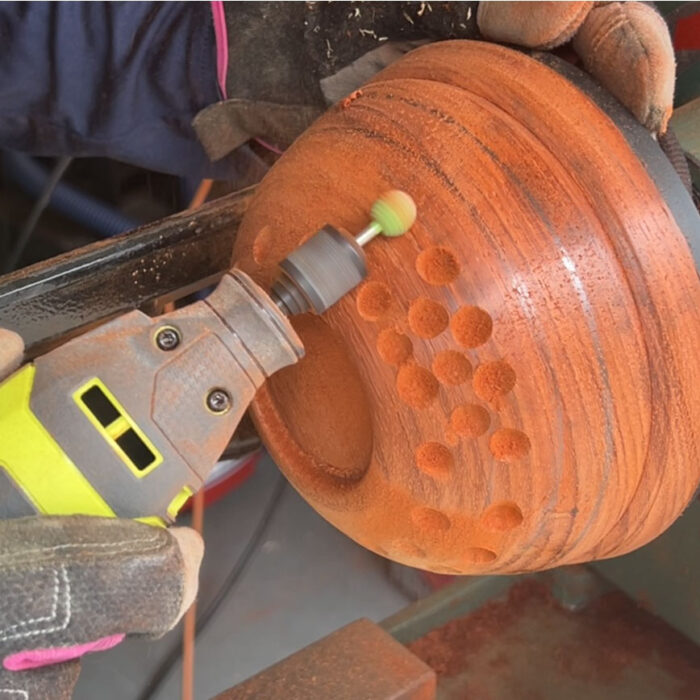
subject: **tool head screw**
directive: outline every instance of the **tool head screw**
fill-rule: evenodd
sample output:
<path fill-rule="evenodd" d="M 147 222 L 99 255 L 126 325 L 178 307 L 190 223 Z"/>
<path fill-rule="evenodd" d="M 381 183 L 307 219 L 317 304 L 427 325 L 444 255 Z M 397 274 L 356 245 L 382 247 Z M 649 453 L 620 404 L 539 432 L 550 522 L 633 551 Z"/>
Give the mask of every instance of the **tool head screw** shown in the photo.
<path fill-rule="evenodd" d="M 224 389 L 212 389 L 208 395 L 206 402 L 209 409 L 215 413 L 225 413 L 230 409 L 232 401 L 230 396 Z"/>
<path fill-rule="evenodd" d="M 180 337 L 179 333 L 175 328 L 169 327 L 165 327 L 158 331 L 156 335 L 156 343 L 159 348 L 164 351 L 169 351 L 174 349 L 180 344 Z"/>

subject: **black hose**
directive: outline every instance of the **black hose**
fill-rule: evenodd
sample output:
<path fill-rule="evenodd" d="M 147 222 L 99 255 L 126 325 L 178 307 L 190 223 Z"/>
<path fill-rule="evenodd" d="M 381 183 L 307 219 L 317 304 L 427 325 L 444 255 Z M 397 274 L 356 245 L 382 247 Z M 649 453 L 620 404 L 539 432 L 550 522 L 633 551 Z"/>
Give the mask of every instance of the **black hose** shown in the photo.
<path fill-rule="evenodd" d="M 96 233 L 101 237 L 109 237 L 138 227 L 142 223 L 123 214 L 109 205 L 81 191 L 67 183 L 59 183 L 55 187 L 50 200 L 49 207 L 67 218 Z M 29 195 L 35 197 L 39 196 L 46 184 L 49 174 L 43 166 L 30 156 L 15 151 L 5 151 L 2 155 L 3 173 Z"/>
<path fill-rule="evenodd" d="M 47 207 L 57 185 L 72 161 L 71 157 L 64 157 L 58 160 L 45 183 L 39 197 L 35 202 L 25 223 L 22 228 L 12 249 L 2 265 L 2 272 L 9 272 L 14 270 L 22 255 L 43 212 Z"/>

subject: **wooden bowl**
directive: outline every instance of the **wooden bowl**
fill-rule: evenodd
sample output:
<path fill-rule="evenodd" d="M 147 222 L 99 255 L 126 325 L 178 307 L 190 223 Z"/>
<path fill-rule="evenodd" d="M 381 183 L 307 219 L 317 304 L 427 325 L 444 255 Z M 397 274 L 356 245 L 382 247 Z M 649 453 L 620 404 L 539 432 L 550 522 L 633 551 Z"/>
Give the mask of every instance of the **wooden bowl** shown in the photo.
<path fill-rule="evenodd" d="M 592 86 L 590 96 L 550 66 L 527 55 L 490 43 L 458 41 L 431 44 L 406 56 L 323 116 L 286 152 L 260 185 L 240 230 L 236 262 L 265 285 L 271 282 L 278 261 L 326 222 L 357 233 L 366 222 L 372 201 L 386 189 L 404 188 L 417 201 L 418 221 L 404 238 L 375 240 L 368 248 L 369 280 L 322 317 L 302 316 L 294 321 L 308 354 L 299 365 L 278 373 L 259 393 L 252 409 L 265 443 L 294 487 L 328 520 L 363 546 L 405 564 L 445 573 L 514 573 L 615 556 L 643 545 L 666 529 L 687 505 L 700 481 L 700 282 L 680 222 L 698 228 L 698 216 L 657 146 L 611 98 Z M 558 68 L 585 83 L 575 69 Z"/>

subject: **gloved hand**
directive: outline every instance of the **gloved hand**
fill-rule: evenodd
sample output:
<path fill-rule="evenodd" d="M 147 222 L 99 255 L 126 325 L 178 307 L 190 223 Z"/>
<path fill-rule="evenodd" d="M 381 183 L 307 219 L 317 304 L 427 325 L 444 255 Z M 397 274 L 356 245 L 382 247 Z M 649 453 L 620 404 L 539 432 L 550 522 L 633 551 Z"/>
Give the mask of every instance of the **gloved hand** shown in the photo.
<path fill-rule="evenodd" d="M 664 133 L 671 115 L 675 78 L 675 62 L 673 48 L 667 25 L 654 8 L 640 2 L 481 2 L 478 11 L 478 24 L 483 35 L 494 41 L 516 44 L 534 49 L 548 50 L 559 46 L 572 39 L 572 45 L 587 70 L 628 108 L 641 123 L 654 133 Z"/>
<path fill-rule="evenodd" d="M 639 2 L 605 3 L 583 2 L 465 2 L 241 3 L 225 3 L 225 29 L 218 33 L 219 55 L 228 55 L 225 85 L 220 86 L 228 99 L 203 109 L 192 122 L 210 158 L 217 160 L 251 138 L 263 139 L 285 148 L 329 106 L 346 96 L 402 54 L 428 41 L 458 38 L 485 38 L 535 49 L 552 49 L 571 40 L 584 66 L 652 132 L 664 132 L 672 109 L 675 68 L 673 49 L 666 24 L 654 9 Z"/>
<path fill-rule="evenodd" d="M 17 518 L 0 522 L 0 700 L 42 700 L 70 698 L 79 673 L 79 657 L 85 653 L 114 647 L 128 635 L 157 637 L 174 627 L 195 598 L 203 549 L 202 539 L 190 528 L 161 529 L 131 520 L 70 516 Z M 22 341 L 16 334 L 0 329 L 0 378 L 6 376 L 20 365 L 23 351 Z"/>

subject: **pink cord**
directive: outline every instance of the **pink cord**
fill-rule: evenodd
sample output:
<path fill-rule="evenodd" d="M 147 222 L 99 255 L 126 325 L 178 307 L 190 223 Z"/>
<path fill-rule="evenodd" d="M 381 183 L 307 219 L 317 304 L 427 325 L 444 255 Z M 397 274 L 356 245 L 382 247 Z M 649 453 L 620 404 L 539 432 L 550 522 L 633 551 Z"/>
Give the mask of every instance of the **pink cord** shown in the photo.
<path fill-rule="evenodd" d="M 227 99 L 226 79 L 228 68 L 228 40 L 223 1 L 219 0 L 211 0 L 211 5 L 212 15 L 215 32 L 217 61 L 217 77 L 221 93 L 224 99 Z"/>
<path fill-rule="evenodd" d="M 227 99 L 226 78 L 228 70 L 228 41 L 227 28 L 225 20 L 224 3 L 220 0 L 212 0 L 210 4 L 211 6 L 216 42 L 217 68 L 217 77 L 221 93 L 224 99 Z M 277 147 L 259 138 L 254 139 L 265 148 L 279 155 L 284 152 Z"/>
<path fill-rule="evenodd" d="M 116 634 L 87 643 L 69 646 L 21 651 L 7 656 L 3 661 L 4 668 L 10 671 L 21 671 L 69 661 L 79 658 L 85 654 L 109 649 L 117 645 L 125 638 L 125 634 Z"/>
<path fill-rule="evenodd" d="M 261 139 L 256 137 L 254 140 L 262 146 L 267 149 L 276 154 L 280 155 L 284 152 L 281 149 Z"/>

